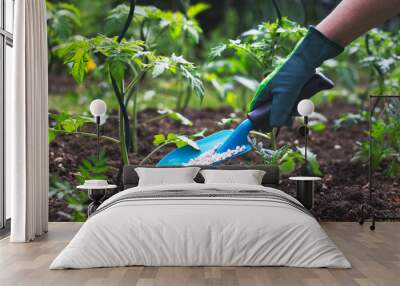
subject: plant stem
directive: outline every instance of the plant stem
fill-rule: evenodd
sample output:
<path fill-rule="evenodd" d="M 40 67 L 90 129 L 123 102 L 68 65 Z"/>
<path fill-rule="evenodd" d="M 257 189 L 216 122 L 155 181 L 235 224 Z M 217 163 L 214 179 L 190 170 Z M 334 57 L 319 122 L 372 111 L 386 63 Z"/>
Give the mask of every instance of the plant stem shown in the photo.
<path fill-rule="evenodd" d="M 375 63 L 373 63 L 373 66 L 376 71 L 378 74 L 379 91 L 379 95 L 382 96 L 384 91 L 384 80 L 385 82 L 384 74 L 380 67 Z M 370 35 L 367 33 L 364 38 L 365 46 L 366 51 L 369 56 L 372 56 L 373 54 L 370 48 Z M 377 106 L 379 105 L 381 98 L 377 98 L 370 112 L 371 116 L 373 115 Z"/>
<path fill-rule="evenodd" d="M 379 91 L 379 95 L 383 95 L 384 87 L 384 73 L 379 66 L 375 63 L 373 63 L 373 66 L 376 71 L 378 74 Z M 364 39 L 366 51 L 369 56 L 372 56 L 373 54 L 370 48 L 370 36 L 367 32 Z"/>
<path fill-rule="evenodd" d="M 183 81 L 179 80 L 180 84 L 178 84 L 178 96 L 176 104 L 176 110 L 179 112 L 183 111 L 181 109 L 182 103 L 183 91 L 182 82 Z M 180 77 L 179 79 L 181 79 Z"/>
<path fill-rule="evenodd" d="M 127 96 L 125 96 L 125 106 L 128 107 L 129 102 L 132 97 L 133 97 L 132 123 L 132 131 L 130 137 L 132 144 L 133 152 L 136 153 L 138 152 L 138 137 L 137 133 L 138 125 L 137 113 L 138 111 L 137 107 L 138 95 L 138 88 L 137 84 L 144 79 L 145 76 L 148 68 L 144 68 L 146 69 L 141 70 L 139 74 L 129 83 L 125 93 L 127 93 Z"/>
<path fill-rule="evenodd" d="M 128 95 L 125 99 L 125 105 L 127 106 L 129 101 L 133 95 L 136 88 L 136 86 L 142 79 L 145 75 L 147 71 L 147 68 L 146 68 L 142 70 L 141 71 L 135 78 L 135 79 L 130 82 L 126 88 L 126 93 L 127 91 Z"/>
<path fill-rule="evenodd" d="M 158 146 L 147 155 L 139 164 L 139 165 L 143 165 L 150 157 L 164 147 L 169 144 L 171 144 L 171 142 L 167 142 L 169 143 L 164 143 Z"/>
<path fill-rule="evenodd" d="M 178 112 L 182 112 L 186 109 L 190 99 L 190 87 L 188 87 L 185 91 L 185 84 L 181 83 L 181 91 L 179 97 L 179 101 Z M 185 29 L 183 32 L 181 46 L 181 53 L 186 59 L 188 55 L 187 43 L 186 45 L 187 36 L 187 32 Z M 187 19 L 187 5 L 181 0 L 180 3 L 184 14 Z"/>
<path fill-rule="evenodd" d="M 133 102 L 132 125 L 132 140 L 134 154 L 138 152 L 138 136 L 137 131 L 138 126 L 137 117 L 137 108 L 138 94 L 137 90 L 135 90 L 133 96 Z"/>
<path fill-rule="evenodd" d="M 281 23 L 282 19 L 282 15 L 278 5 L 276 1 L 277 0 L 272 0 L 273 5 L 275 10 L 277 14 L 279 26 Z"/>
<path fill-rule="evenodd" d="M 189 104 L 192 94 L 191 87 L 189 86 L 187 86 L 185 99 L 182 107 L 182 111 L 185 111 L 187 108 Z"/>
<path fill-rule="evenodd" d="M 276 128 L 273 128 L 272 132 L 271 141 L 272 148 L 275 152 L 277 149 L 276 134 L 277 130 Z"/>
<path fill-rule="evenodd" d="M 120 43 L 125 36 L 126 33 L 133 19 L 136 4 L 136 0 L 131 0 L 130 3 L 130 8 L 128 16 L 122 31 L 120 35 L 119 36 L 117 41 Z"/>
<path fill-rule="evenodd" d="M 119 128 L 120 146 L 120 151 L 122 159 L 122 161 L 124 165 L 128 165 L 129 164 L 129 160 L 126 142 L 125 139 L 125 135 L 123 115 L 121 109 L 119 111 Z"/>
<path fill-rule="evenodd" d="M 77 131 L 73 132 L 68 132 L 64 130 L 54 129 L 55 128 L 50 128 L 48 129 L 54 132 L 66 134 L 71 135 L 76 134 L 89 137 L 93 137 L 97 138 L 97 135 L 93 133 Z M 119 144 L 120 142 L 119 140 L 108 136 L 100 136 L 101 139 L 109 141 L 113 143 Z"/>
<path fill-rule="evenodd" d="M 130 134 L 129 119 L 123 97 L 124 96 L 123 92 L 121 93 L 119 89 L 116 81 L 110 71 L 110 76 L 113 88 L 119 104 L 119 114 L 120 112 L 119 121 L 119 131 L 120 141 L 121 147 L 120 145 L 122 159 L 124 164 L 128 164 L 128 160 L 127 147 L 131 145 L 130 142 L 131 138 Z M 121 32 L 117 40 L 119 44 L 125 36 L 128 29 L 133 19 L 136 4 L 136 0 L 131 0 L 130 4 L 130 8 L 127 19 Z"/>
<path fill-rule="evenodd" d="M 113 77 L 110 72 L 110 75 L 113 89 L 119 105 L 120 115 L 121 113 L 119 124 L 124 126 L 126 136 L 124 136 L 126 142 L 125 143 L 126 147 L 131 145 L 130 138 L 131 140 L 130 133 L 129 119 L 125 104 L 124 103 L 123 95 L 119 90 L 117 83 Z M 122 140 L 121 138 L 120 136 L 120 140 Z"/>

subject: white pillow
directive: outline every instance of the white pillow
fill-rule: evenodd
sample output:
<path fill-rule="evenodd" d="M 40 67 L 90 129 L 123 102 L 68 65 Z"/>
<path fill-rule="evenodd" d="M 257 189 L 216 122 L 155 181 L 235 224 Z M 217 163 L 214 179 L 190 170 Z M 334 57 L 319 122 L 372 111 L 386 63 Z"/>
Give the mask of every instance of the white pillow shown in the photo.
<path fill-rule="evenodd" d="M 258 170 L 214 170 L 210 169 L 208 170 L 203 170 L 199 173 L 201 173 L 205 180 L 205 184 L 214 183 L 225 183 L 242 184 L 257 185 L 261 185 L 263 177 L 264 177 L 266 171 Z"/>
<path fill-rule="evenodd" d="M 152 168 L 138 167 L 134 169 L 138 175 L 139 179 L 138 186 L 155 185 L 176 184 L 195 183 L 194 179 L 198 173 L 200 169 L 199 167 L 172 168 Z"/>

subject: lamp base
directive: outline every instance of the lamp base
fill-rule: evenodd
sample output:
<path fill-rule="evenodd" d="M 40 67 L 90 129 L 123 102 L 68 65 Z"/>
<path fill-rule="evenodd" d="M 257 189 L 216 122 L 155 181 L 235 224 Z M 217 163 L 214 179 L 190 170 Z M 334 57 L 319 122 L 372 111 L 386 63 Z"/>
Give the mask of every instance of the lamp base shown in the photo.
<path fill-rule="evenodd" d="M 96 209 L 100 206 L 104 199 L 106 195 L 106 189 L 89 189 L 88 192 L 88 196 L 91 201 L 92 201 L 88 206 L 88 217 L 93 213 L 97 210 Z"/>
<path fill-rule="evenodd" d="M 299 180 L 295 183 L 297 183 L 297 187 L 296 194 L 298 200 L 303 204 L 305 208 L 309 209 L 309 210 L 313 208 L 314 202 L 314 196 L 315 186 L 314 181 L 310 180 Z"/>

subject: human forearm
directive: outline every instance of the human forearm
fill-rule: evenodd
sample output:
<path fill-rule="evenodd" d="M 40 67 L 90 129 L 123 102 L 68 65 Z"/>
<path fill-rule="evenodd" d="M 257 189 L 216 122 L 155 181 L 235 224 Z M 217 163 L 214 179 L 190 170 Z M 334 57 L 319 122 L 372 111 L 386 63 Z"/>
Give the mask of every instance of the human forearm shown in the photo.
<path fill-rule="evenodd" d="M 328 38 L 344 47 L 348 45 L 352 41 L 364 33 L 396 15 L 400 13 L 400 0 L 343 0 L 316 28 Z"/>

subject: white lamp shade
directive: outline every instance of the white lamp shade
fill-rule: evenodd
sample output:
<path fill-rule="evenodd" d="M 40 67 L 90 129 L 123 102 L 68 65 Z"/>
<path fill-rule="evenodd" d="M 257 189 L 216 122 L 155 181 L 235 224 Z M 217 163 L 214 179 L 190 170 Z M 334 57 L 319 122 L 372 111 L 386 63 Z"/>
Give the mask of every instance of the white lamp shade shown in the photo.
<path fill-rule="evenodd" d="M 308 99 L 305 99 L 300 101 L 297 107 L 297 109 L 300 115 L 304 116 L 308 116 L 312 114 L 314 111 L 314 105 L 312 101 Z"/>
<path fill-rule="evenodd" d="M 90 112 L 91 112 L 93 116 L 101 116 L 105 115 L 105 114 L 107 110 L 107 106 L 105 102 L 103 100 L 99 99 L 96 99 L 92 101 L 90 105 Z"/>

